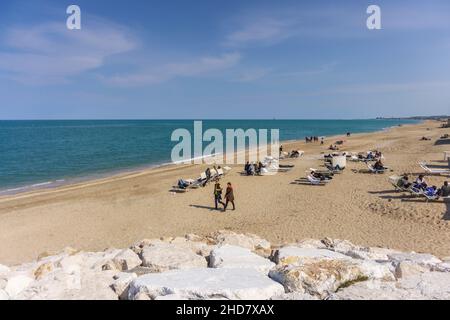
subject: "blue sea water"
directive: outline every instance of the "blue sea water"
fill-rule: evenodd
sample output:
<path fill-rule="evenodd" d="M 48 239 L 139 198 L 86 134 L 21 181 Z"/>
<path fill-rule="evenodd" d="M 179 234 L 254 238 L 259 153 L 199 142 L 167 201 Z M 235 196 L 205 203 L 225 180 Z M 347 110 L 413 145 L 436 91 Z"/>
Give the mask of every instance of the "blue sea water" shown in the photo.
<path fill-rule="evenodd" d="M 90 178 L 100 177 L 119 172 L 164 164 L 170 162 L 171 151 L 176 142 L 171 142 L 171 133 L 178 128 L 193 130 L 193 121 L 189 120 L 56 120 L 54 121 L 0 121 L 0 194 L 21 192 L 34 188 L 49 187 Z M 327 136 L 345 133 L 349 131 L 353 133 L 371 132 L 398 125 L 416 122 L 411 120 L 205 120 L 202 129 L 215 128 L 222 130 L 242 128 L 269 129 L 279 129 L 281 141 L 302 139 L 306 136 Z"/>

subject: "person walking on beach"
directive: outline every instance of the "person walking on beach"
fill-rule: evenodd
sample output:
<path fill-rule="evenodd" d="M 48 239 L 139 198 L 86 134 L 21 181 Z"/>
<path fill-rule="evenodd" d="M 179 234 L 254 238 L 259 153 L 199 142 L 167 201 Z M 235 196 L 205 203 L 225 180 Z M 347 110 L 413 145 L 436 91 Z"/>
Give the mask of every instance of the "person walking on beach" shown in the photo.
<path fill-rule="evenodd" d="M 225 202 L 224 209 L 222 210 L 226 211 L 227 207 L 229 202 L 231 202 L 232 206 L 233 206 L 233 210 L 235 210 L 234 195 L 234 191 L 232 186 L 230 182 L 228 182 L 227 185 L 225 196 Z"/>
<path fill-rule="evenodd" d="M 217 180 L 214 186 L 214 193 L 215 207 L 216 211 L 218 209 L 218 205 L 219 203 L 223 205 L 225 208 L 225 203 L 222 202 L 222 192 L 223 190 L 218 181 Z"/>

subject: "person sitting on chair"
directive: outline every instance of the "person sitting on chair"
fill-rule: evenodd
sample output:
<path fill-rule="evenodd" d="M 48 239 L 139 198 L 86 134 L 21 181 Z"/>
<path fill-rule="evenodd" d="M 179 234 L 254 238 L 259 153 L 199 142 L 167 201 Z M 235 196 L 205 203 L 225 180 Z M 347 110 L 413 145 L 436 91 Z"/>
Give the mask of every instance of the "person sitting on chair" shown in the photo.
<path fill-rule="evenodd" d="M 415 181 L 415 186 L 420 189 L 425 190 L 427 187 L 427 185 L 426 181 L 424 177 L 424 175 L 420 174 L 422 175 L 419 175 L 417 179 Z"/>
<path fill-rule="evenodd" d="M 377 170 L 384 170 L 385 168 L 381 161 L 382 160 L 377 160 L 373 166 L 374 169 Z"/>
<path fill-rule="evenodd" d="M 450 195 L 450 187 L 448 183 L 448 181 L 445 181 L 443 185 L 439 190 L 439 196 L 444 197 L 449 197 Z"/>
<path fill-rule="evenodd" d="M 407 189 L 412 185 L 409 181 L 409 179 L 407 175 L 404 175 L 398 180 L 397 185 L 400 188 Z"/>

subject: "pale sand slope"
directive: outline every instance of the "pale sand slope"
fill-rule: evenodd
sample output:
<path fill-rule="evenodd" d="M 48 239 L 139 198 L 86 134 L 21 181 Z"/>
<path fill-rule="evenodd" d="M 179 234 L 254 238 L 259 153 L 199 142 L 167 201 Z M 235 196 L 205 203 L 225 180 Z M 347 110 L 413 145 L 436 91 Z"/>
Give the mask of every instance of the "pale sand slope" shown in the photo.
<path fill-rule="evenodd" d="M 422 199 L 413 199 L 404 194 L 393 192 L 388 180 L 390 173 L 379 175 L 352 172 L 352 169 L 365 169 L 365 164 L 349 163 L 347 170 L 325 187 L 296 184 L 294 180 L 305 176 L 305 169 L 322 165 L 319 156 L 335 138 L 327 140 L 325 145 L 297 143 L 285 145 L 285 150 L 300 149 L 307 151 L 305 157 L 288 162 L 295 164 L 294 170 L 274 176 L 254 177 L 240 176 L 241 166 L 235 168 L 221 183 L 231 181 L 235 187 L 237 210 L 225 213 L 211 209 L 213 205 L 212 185 L 183 194 L 174 194 L 169 191 L 179 178 L 197 177 L 206 166 L 170 167 L 47 191 L 0 198 L 0 263 L 11 264 L 34 259 L 42 252 L 54 252 L 68 246 L 86 250 L 99 250 L 108 247 L 123 247 L 140 239 L 181 235 L 188 233 L 206 234 L 221 229 L 254 233 L 275 243 L 287 242 L 305 238 L 321 238 L 326 237 L 346 239 L 360 245 L 389 247 L 402 250 L 414 250 L 420 252 L 430 252 L 440 256 L 450 255 L 450 204 L 442 201 L 427 203 Z M 421 160 L 443 160 L 443 151 L 450 150 L 450 145 L 435 145 L 436 138 L 450 130 L 438 129 L 438 122 L 428 122 L 419 125 L 396 127 L 387 132 L 354 135 L 346 140 L 344 149 L 350 151 L 365 151 L 379 148 L 386 156 L 385 164 L 389 166 L 398 174 L 405 172 L 417 174 L 422 171 L 416 163 Z M 429 181 L 440 186 L 446 177 L 428 177 Z M 418 141 L 423 135 L 431 137 L 432 141 Z"/>

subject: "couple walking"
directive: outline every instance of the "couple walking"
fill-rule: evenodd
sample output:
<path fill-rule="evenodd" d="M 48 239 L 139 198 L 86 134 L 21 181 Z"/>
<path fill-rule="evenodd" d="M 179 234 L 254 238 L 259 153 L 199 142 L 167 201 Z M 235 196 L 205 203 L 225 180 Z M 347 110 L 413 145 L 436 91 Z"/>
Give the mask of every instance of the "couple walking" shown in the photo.
<path fill-rule="evenodd" d="M 214 189 L 215 208 L 216 210 L 218 209 L 218 205 L 219 203 L 223 205 L 224 206 L 223 211 L 226 211 L 229 202 L 231 202 L 232 206 L 233 206 L 233 210 L 235 210 L 234 197 L 234 191 L 232 186 L 230 182 L 227 183 L 227 186 L 224 199 L 225 199 L 225 204 L 222 200 L 222 194 L 223 190 L 218 181 L 215 182 Z"/>

